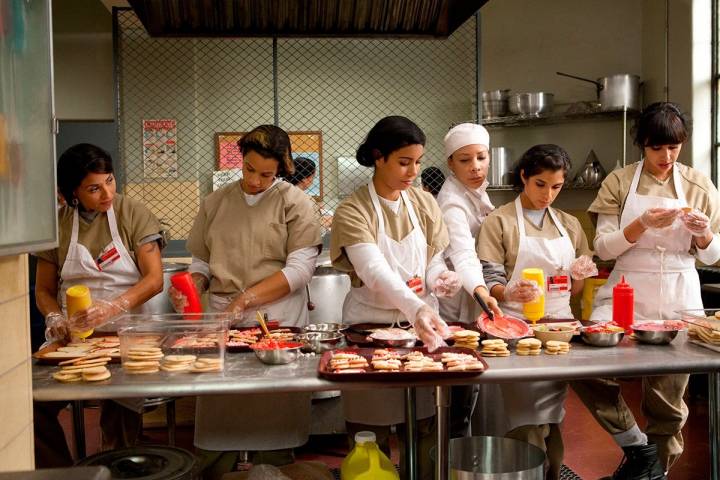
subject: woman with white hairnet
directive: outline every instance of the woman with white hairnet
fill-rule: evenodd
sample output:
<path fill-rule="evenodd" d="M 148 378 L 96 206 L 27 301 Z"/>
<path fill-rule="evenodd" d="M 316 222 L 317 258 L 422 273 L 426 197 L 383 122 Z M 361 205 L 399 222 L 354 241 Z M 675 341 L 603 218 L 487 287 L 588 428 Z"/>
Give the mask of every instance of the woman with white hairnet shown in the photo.
<path fill-rule="evenodd" d="M 463 123 L 452 128 L 444 137 L 445 157 L 451 173 L 446 180 L 437 197 L 449 235 L 449 245 L 445 252 L 445 261 L 460 277 L 464 291 L 454 297 L 439 299 L 441 316 L 447 321 L 458 321 L 472 325 L 479 311 L 472 295 L 476 292 L 496 313 L 500 314 L 496 299 L 491 296 L 484 281 L 482 267 L 476 251 L 476 237 L 484 218 L 495 209 L 486 192 L 490 157 L 488 132 L 483 126 L 472 123 Z M 493 411 L 502 411 L 501 394 L 498 385 L 486 385 L 460 386 L 452 387 L 450 414 L 450 437 L 467 436 L 470 432 L 470 421 L 479 395 L 484 406 L 491 406 Z M 502 415 L 478 417 L 477 426 L 480 434 L 501 435 L 505 433 Z"/>

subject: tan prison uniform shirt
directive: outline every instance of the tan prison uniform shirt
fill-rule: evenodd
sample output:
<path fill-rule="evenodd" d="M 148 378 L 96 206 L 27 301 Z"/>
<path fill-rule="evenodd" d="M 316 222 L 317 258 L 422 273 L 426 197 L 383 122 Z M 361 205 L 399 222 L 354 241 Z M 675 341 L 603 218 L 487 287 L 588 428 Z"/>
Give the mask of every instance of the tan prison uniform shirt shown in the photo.
<path fill-rule="evenodd" d="M 359 188 L 337 208 L 333 219 L 330 254 L 333 266 L 338 270 L 350 273 L 353 288 L 363 284 L 354 273 L 354 269 L 347 256 L 344 247 L 362 243 L 377 244 L 378 218 L 371 201 L 368 187 L 366 185 Z M 408 197 L 414 209 L 428 244 L 427 253 L 428 262 L 447 247 L 449 239 L 439 206 L 432 195 L 417 188 L 411 186 L 407 191 Z M 386 234 L 396 241 L 404 239 L 412 230 L 412 225 L 404 202 L 400 202 L 400 207 L 397 214 L 380 201 L 383 214 Z"/>
<path fill-rule="evenodd" d="M 681 163 L 675 163 L 681 175 L 681 184 L 689 207 L 694 208 L 702 212 L 710 218 L 712 232 L 720 232 L 720 215 L 718 191 L 708 177 L 696 170 Z M 604 214 L 620 216 L 629 192 L 633 177 L 637 167 L 637 162 L 620 169 L 612 171 L 604 180 L 596 198 L 589 207 L 588 211 L 593 214 Z M 637 195 L 648 195 L 669 198 L 678 198 L 671 177 L 662 182 L 646 171 L 643 171 L 639 180 L 637 190 Z"/>
<path fill-rule="evenodd" d="M 211 274 L 209 292 L 221 296 L 235 295 L 284 268 L 288 254 L 300 249 L 321 246 L 321 233 L 312 199 L 299 189 L 286 182 L 278 182 L 267 190 L 257 204 L 250 206 L 246 201 L 241 186 L 242 182 L 238 181 L 209 195 L 203 200 L 187 241 L 187 249 L 195 257 L 209 264 Z"/>
<path fill-rule="evenodd" d="M 137 262 L 134 251 L 136 247 L 142 244 L 141 240 L 148 236 L 161 234 L 162 230 L 159 222 L 155 216 L 147 207 L 137 200 L 117 193 L 113 200 L 113 207 L 121 240 L 136 264 Z M 78 242 L 88 249 L 93 258 L 97 258 L 104 249 L 112 240 L 106 213 L 98 213 L 92 221 L 88 223 L 80 214 L 79 221 Z M 59 248 L 37 253 L 36 256 L 54 264 L 58 267 L 58 276 L 65 261 L 72 233 L 73 213 L 74 209 L 66 205 L 58 210 Z"/>
<path fill-rule="evenodd" d="M 481 261 L 501 265 L 505 268 L 506 280 L 510 278 L 515 266 L 519 245 L 519 232 L 517 226 L 515 203 L 511 202 L 502 206 L 489 214 L 481 225 L 476 244 L 476 250 Z M 557 209 L 553 209 L 558 219 L 565 229 L 576 251 L 576 258 L 581 255 L 592 255 L 587 239 L 579 221 L 576 217 Z M 548 239 L 556 239 L 561 235 L 546 210 L 541 229 L 524 217 L 526 235 L 533 237 L 540 237 Z"/>

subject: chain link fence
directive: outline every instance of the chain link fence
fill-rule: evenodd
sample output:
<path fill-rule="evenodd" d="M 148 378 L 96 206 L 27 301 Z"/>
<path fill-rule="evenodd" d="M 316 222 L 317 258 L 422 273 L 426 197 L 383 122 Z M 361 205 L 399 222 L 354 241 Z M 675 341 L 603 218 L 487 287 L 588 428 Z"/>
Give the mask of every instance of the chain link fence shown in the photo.
<path fill-rule="evenodd" d="M 241 134 L 261 124 L 274 123 L 290 133 L 295 157 L 306 157 L 316 164 L 316 173 L 307 191 L 321 205 L 319 211 L 330 215 L 342 199 L 370 179 L 373 170 L 358 165 L 354 153 L 371 127 L 385 115 L 404 115 L 416 122 L 426 133 L 427 143 L 422 168 L 439 167 L 441 174 L 448 174 L 443 152 L 443 138 L 450 125 L 476 117 L 476 26 L 474 16 L 446 40 L 298 38 L 286 39 L 243 38 L 150 38 L 132 10 L 114 10 L 116 79 L 118 92 L 119 174 L 125 193 L 144 202 L 168 226 L 173 240 L 185 240 L 202 198 L 220 186 L 239 177 L 240 162 L 234 144 Z M 430 188 L 440 178 L 435 171 L 430 173 Z"/>

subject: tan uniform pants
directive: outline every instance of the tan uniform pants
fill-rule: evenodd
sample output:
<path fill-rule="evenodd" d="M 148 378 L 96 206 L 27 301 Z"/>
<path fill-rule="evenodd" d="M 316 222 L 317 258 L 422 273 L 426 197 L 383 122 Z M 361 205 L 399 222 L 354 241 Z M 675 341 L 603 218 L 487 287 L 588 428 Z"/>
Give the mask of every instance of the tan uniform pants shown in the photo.
<path fill-rule="evenodd" d="M 646 434 L 650 442 L 657 444 L 660 461 L 667 472 L 683 451 L 683 439 L 681 431 L 688 417 L 688 408 L 683 399 L 690 376 L 686 374 L 642 377 L 642 411 L 647 420 Z M 630 430 L 636 423 L 634 416 L 623 399 L 620 386 L 614 379 L 593 379 L 571 382 L 571 386 L 601 426 L 609 433 L 614 436 Z"/>
<path fill-rule="evenodd" d="M 546 455 L 546 459 L 547 468 L 545 478 L 548 480 L 560 480 L 560 471 L 564 455 L 564 445 L 559 424 L 543 424 L 541 425 L 527 425 L 516 428 L 508 432 L 505 437 L 523 441 L 539 447 Z"/>

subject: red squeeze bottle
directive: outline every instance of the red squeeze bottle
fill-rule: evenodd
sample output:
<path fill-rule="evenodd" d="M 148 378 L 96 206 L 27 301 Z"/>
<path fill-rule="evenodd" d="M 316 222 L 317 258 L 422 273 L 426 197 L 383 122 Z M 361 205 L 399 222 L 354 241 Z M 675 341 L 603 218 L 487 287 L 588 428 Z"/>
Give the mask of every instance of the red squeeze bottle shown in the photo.
<path fill-rule="evenodd" d="M 173 286 L 183 294 L 187 298 L 188 302 L 183 311 L 184 314 L 195 314 L 202 313 L 202 308 L 199 296 L 191 276 L 191 273 L 187 272 L 180 272 L 171 276 L 170 280 Z M 200 318 L 198 317 L 190 317 L 193 318 Z"/>
<path fill-rule="evenodd" d="M 625 280 L 623 275 L 620 281 L 613 287 L 613 321 L 619 326 L 625 329 L 626 333 L 631 333 L 631 329 L 634 319 L 634 290 Z"/>

